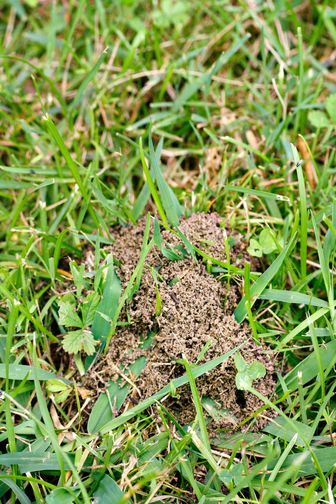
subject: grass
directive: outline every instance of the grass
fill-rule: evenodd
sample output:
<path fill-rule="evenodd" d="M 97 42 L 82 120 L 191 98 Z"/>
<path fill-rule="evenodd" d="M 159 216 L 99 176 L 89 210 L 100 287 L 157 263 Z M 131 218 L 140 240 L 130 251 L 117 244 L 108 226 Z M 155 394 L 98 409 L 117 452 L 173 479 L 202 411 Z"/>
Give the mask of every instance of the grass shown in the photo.
<path fill-rule="evenodd" d="M 335 429 L 335 332 L 334 263 L 336 238 L 335 185 L 335 159 L 336 91 L 334 52 L 336 13 L 330 2 L 248 2 L 164 0 L 160 2 L 104 1 L 47 2 L 7 0 L 0 13 L 1 60 L 0 81 L 0 261 L 0 376 L 3 393 L 0 408 L 0 500 L 11 503 L 89 503 L 174 502 L 301 503 L 334 502 Z M 145 235 L 142 256 L 126 290 L 121 294 L 111 261 L 103 272 L 98 265 L 108 256 L 104 246 L 111 242 L 110 226 L 136 220 L 149 211 L 167 229 L 175 228 L 182 212 L 216 211 L 223 217 L 229 235 L 232 228 L 260 245 L 263 274 L 236 268 L 229 262 L 213 262 L 228 281 L 245 280 L 244 296 L 236 311 L 236 319 L 250 324 L 255 339 L 263 340 L 279 354 L 278 389 L 272 400 L 262 397 L 265 407 L 278 412 L 277 420 L 258 433 L 220 433 L 210 438 L 195 378 L 227 358 L 201 365 L 183 361 L 187 373 L 160 392 L 112 420 L 103 415 L 111 407 L 109 395 L 101 396 L 89 431 L 82 420 L 82 399 L 70 368 L 58 361 L 56 348 L 67 328 L 58 323 L 58 297 L 74 280 L 79 304 L 87 317 L 98 305 L 82 296 L 88 286 L 101 303 L 94 322 L 95 337 L 112 346 L 120 311 L 139 284 L 145 255 L 153 244 Z M 197 415 L 189 429 L 183 428 L 160 401 L 165 395 L 178 393 L 178 386 L 189 381 Z M 66 267 L 64 257 L 80 260 L 89 241 L 94 251 L 94 275 Z M 262 230 L 272 231 L 276 247 L 264 248 Z M 120 301 L 111 305 L 108 301 L 110 294 Z M 125 385 L 120 402 L 131 390 Z M 185 240 L 189 252 L 199 252 Z M 161 245 L 157 226 L 154 241 Z M 85 373 L 85 361 L 76 363 Z"/>

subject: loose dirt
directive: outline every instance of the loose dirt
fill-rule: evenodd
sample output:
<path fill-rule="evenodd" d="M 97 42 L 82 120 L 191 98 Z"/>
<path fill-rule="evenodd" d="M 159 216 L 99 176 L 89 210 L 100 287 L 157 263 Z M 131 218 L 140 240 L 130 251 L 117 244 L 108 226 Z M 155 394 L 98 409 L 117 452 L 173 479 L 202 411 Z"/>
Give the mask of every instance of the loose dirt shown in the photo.
<path fill-rule="evenodd" d="M 201 258 L 196 261 L 186 254 L 182 260 L 169 260 L 156 246 L 147 256 L 140 287 L 122 313 L 121 322 L 111 342 L 108 354 L 94 365 L 83 381 L 85 387 L 102 390 L 110 381 L 120 377 L 120 372 L 142 355 L 148 362 L 139 377 L 134 380 L 134 387 L 126 408 L 156 392 L 174 378 L 181 376 L 186 370 L 178 360 L 185 356 L 190 363 L 203 363 L 245 343 L 241 353 L 247 362 L 260 361 L 266 367 L 267 375 L 253 384 L 263 395 L 270 396 L 275 389 L 274 372 L 274 358 L 266 347 L 254 341 L 246 324 L 238 325 L 234 319 L 233 312 L 241 296 L 239 278 L 215 275 L 207 271 L 207 266 Z M 197 387 L 207 410 L 213 413 L 213 406 L 218 410 L 211 420 L 214 426 L 234 429 L 263 405 L 254 395 L 236 390 L 235 382 L 236 371 L 232 357 L 219 367 L 197 379 Z M 181 222 L 180 229 L 193 244 L 209 255 L 221 261 L 227 262 L 224 244 L 224 231 L 218 214 L 192 214 Z M 142 219 L 137 226 L 115 228 L 113 234 L 115 241 L 110 250 L 118 265 L 117 272 L 123 286 L 127 284 L 139 258 L 145 223 Z M 176 396 L 169 398 L 166 404 L 182 424 L 192 421 L 195 416 L 189 385 L 176 390 Z M 229 237 L 230 249 L 230 263 L 241 268 L 246 260 L 252 263 L 252 268 L 258 266 L 246 251 L 246 244 L 240 235 L 232 233 Z M 162 235 L 166 247 L 182 246 L 180 240 L 169 232 L 163 230 Z M 263 413 L 254 424 L 253 428 L 259 428 L 267 422 L 267 416 Z M 91 263 L 88 252 L 87 264 Z"/>

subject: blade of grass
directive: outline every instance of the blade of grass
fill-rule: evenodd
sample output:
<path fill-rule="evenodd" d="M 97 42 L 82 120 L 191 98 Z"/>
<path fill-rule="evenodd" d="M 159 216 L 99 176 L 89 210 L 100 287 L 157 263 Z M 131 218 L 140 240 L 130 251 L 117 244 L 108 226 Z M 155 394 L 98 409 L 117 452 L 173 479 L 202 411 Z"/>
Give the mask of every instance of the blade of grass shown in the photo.
<path fill-rule="evenodd" d="M 108 267 L 105 280 L 103 294 L 94 318 L 91 329 L 93 335 L 96 340 L 100 340 L 103 349 L 105 346 L 105 342 L 110 330 L 110 326 L 117 310 L 119 301 L 122 291 L 121 283 L 119 278 L 115 272 L 114 265 L 112 264 Z"/>
<path fill-rule="evenodd" d="M 283 349 L 287 344 L 311 324 L 317 320 L 318 320 L 329 312 L 329 307 L 327 308 L 321 308 L 311 315 L 305 320 L 303 321 L 299 324 L 282 339 L 279 343 L 277 348 L 279 351 Z"/>
<path fill-rule="evenodd" d="M 139 139 L 139 145 L 140 157 L 143 169 L 150 191 L 159 214 L 162 221 L 165 226 L 168 226 L 168 220 L 162 205 L 160 198 L 149 170 L 143 149 L 142 138 Z"/>
<path fill-rule="evenodd" d="M 284 462 L 294 446 L 296 445 L 298 435 L 296 432 L 282 453 L 278 461 L 272 471 L 268 479 L 270 481 L 275 481 L 276 478 Z"/>
<path fill-rule="evenodd" d="M 295 304 L 313 306 L 317 307 L 324 308 L 328 307 L 328 302 L 322 299 L 310 295 L 295 291 L 290 291 L 278 289 L 267 289 L 258 297 L 261 299 L 291 304 Z"/>
<path fill-rule="evenodd" d="M 289 203 L 290 199 L 284 195 L 276 194 L 269 192 L 253 189 L 236 186 L 228 185 L 224 185 L 224 190 L 229 191 L 237 192 L 266 199 L 267 200 L 284 201 Z"/>
<path fill-rule="evenodd" d="M 82 180 L 78 167 L 65 144 L 63 139 L 55 125 L 49 115 L 50 114 L 44 114 L 43 119 L 49 133 L 56 144 L 59 148 L 76 182 L 84 200 L 87 203 L 89 212 L 92 218 L 96 225 L 100 228 L 100 223 L 94 210 L 90 202 L 90 196 L 88 191 Z"/>
<path fill-rule="evenodd" d="M 321 268 L 322 278 L 323 276 L 324 283 L 328 298 L 330 314 L 332 322 L 333 324 L 335 321 L 335 314 L 334 291 L 333 281 L 331 278 L 328 261 L 321 243 L 320 234 L 313 212 L 311 212 L 311 217 L 314 229 L 316 241 L 318 255 Z"/>
<path fill-rule="evenodd" d="M 187 359 L 183 355 L 182 361 L 183 365 L 184 365 L 189 382 L 197 417 L 197 421 L 199 425 L 202 440 L 206 448 L 211 452 L 211 448 L 206 424 L 203 412 L 203 410 L 199 394 L 197 388 L 195 378 L 192 372 L 192 369 Z"/>
<path fill-rule="evenodd" d="M 163 145 L 163 138 L 161 138 L 155 153 L 153 144 L 151 136 L 149 137 L 149 142 L 150 162 L 154 172 L 155 176 L 156 183 L 157 183 L 163 207 L 168 220 L 171 225 L 175 227 L 179 226 L 179 218 L 183 213 L 182 209 L 175 195 L 172 190 L 167 183 L 164 178 L 160 166 L 160 156 Z"/>
<path fill-rule="evenodd" d="M 1 477 L 0 476 L 0 481 L 2 482 L 10 488 L 15 496 L 17 500 L 17 501 L 14 502 L 20 502 L 20 504 L 31 504 L 31 501 L 32 502 L 19 486 L 13 481 L 9 479 L 5 479 Z"/>
<path fill-rule="evenodd" d="M 301 277 L 303 280 L 306 276 L 307 252 L 308 221 L 308 217 L 306 195 L 305 184 L 301 164 L 296 163 L 296 167 L 299 186 L 300 210 L 300 219 L 301 223 L 300 228 L 300 247 L 301 269 Z"/>
<path fill-rule="evenodd" d="M 10 370 L 11 350 L 15 334 L 15 330 L 19 311 L 17 304 L 14 299 L 10 312 L 8 323 L 6 342 L 4 372 L 5 370 L 5 386 L 6 394 L 9 395 L 10 389 Z M 6 427 L 8 435 L 8 446 L 11 453 L 16 453 L 16 443 L 14 427 L 11 412 L 11 406 L 10 402 L 7 397 L 5 400 L 5 409 Z M 17 473 L 17 468 L 13 465 L 12 470 L 13 477 L 15 477 Z"/>
<path fill-rule="evenodd" d="M 267 490 L 263 495 L 261 500 L 261 504 L 267 504 L 272 501 L 272 498 L 277 495 L 277 494 L 282 487 L 284 483 L 294 476 L 301 467 L 305 460 L 309 457 L 309 453 L 307 451 L 297 455 L 293 460 L 292 464 L 276 479 L 275 479 L 279 471 L 287 457 L 293 446 L 293 439 L 295 443 L 295 435 L 292 440 L 285 449 L 281 455 L 275 467 L 272 471 L 268 481 L 274 482 L 273 486 L 269 486 Z"/>
<path fill-rule="evenodd" d="M 123 424 L 149 407 L 156 402 L 160 400 L 171 392 L 172 388 L 176 389 L 188 383 L 188 377 L 186 374 L 173 380 L 158 392 L 143 401 L 138 405 L 132 408 L 110 422 L 109 422 L 99 431 L 103 434 L 109 432 Z M 217 357 L 206 363 L 192 369 L 192 373 L 195 379 L 210 371 L 224 362 L 228 359 L 238 350 L 244 346 L 244 342 L 243 344 L 221 356 Z"/>
<path fill-rule="evenodd" d="M 244 292 L 246 301 L 245 302 L 245 308 L 247 313 L 250 326 L 252 330 L 252 334 L 255 341 L 258 342 L 260 341 L 258 335 L 258 334 L 251 307 L 250 283 L 250 263 L 246 262 L 245 261 L 244 270 Z"/>
<path fill-rule="evenodd" d="M 269 267 L 256 281 L 251 288 L 250 292 L 251 296 L 251 308 L 258 297 L 264 290 L 279 270 L 286 257 L 288 256 L 294 243 L 296 237 L 296 233 L 294 233 L 287 245 Z M 236 319 L 238 323 L 241 323 L 245 318 L 247 314 L 246 306 L 245 305 L 246 301 L 246 297 L 244 296 L 238 305 L 234 313 Z"/>
<path fill-rule="evenodd" d="M 47 82 L 54 95 L 57 99 L 61 107 L 64 116 L 67 117 L 67 106 L 65 101 L 61 93 L 52 79 L 47 76 L 41 69 L 26 59 L 17 56 L 5 55 L 0 55 L 0 58 L 7 59 L 11 61 L 17 61 L 23 63 L 31 68 L 46 82 Z"/>
<path fill-rule="evenodd" d="M 153 239 L 148 243 L 150 231 L 150 216 L 151 215 L 147 214 L 147 219 L 144 234 L 142 246 L 138 262 L 124 291 L 119 300 L 118 306 L 111 322 L 109 333 L 106 339 L 105 353 L 108 351 L 109 345 L 112 338 L 115 333 L 116 328 L 119 316 L 124 305 L 126 301 L 130 299 L 133 290 L 135 285 L 139 285 L 141 280 L 142 273 L 144 266 L 146 258 L 151 249 L 154 245 Z"/>
<path fill-rule="evenodd" d="M 66 481 L 65 461 L 70 466 L 74 477 L 81 491 L 84 504 L 90 504 L 90 499 L 83 483 L 79 475 L 67 454 L 63 452 L 59 444 L 58 440 L 49 410 L 47 406 L 45 397 L 44 397 L 40 382 L 36 376 L 34 382 L 36 395 L 43 420 L 44 424 L 44 430 L 46 431 L 54 449 L 58 462 L 60 470 L 60 479 L 61 485 L 64 485 Z M 38 361 L 36 353 L 36 343 L 34 340 L 32 353 L 33 357 L 33 362 L 36 369 L 38 368 Z"/>
<path fill-rule="evenodd" d="M 244 275 L 244 270 L 235 266 L 230 263 L 232 262 L 224 262 L 217 259 L 211 256 L 194 245 L 193 244 L 193 249 L 194 249 L 196 253 L 211 263 L 215 264 L 222 267 L 223 268 L 228 271 L 242 275 Z M 251 273 L 251 277 L 255 277 L 256 273 Z"/>
<path fill-rule="evenodd" d="M 321 400 L 323 401 L 325 397 L 325 380 L 323 363 L 321 355 L 320 348 L 314 328 L 314 324 L 309 325 L 309 332 L 311 335 L 314 351 L 318 368 L 320 381 L 321 391 Z"/>
<path fill-rule="evenodd" d="M 315 353 L 310 353 L 307 357 L 298 363 L 285 377 L 285 382 L 289 390 L 292 391 L 296 390 L 297 386 L 297 376 L 300 371 L 302 374 L 302 384 L 304 385 L 315 378 L 319 372 L 319 366 L 317 362 Z M 323 369 L 325 369 L 336 361 L 336 340 L 333 340 L 328 343 L 324 345 L 324 347 L 320 348 L 320 357 L 322 364 Z M 311 321 L 308 325 L 312 325 Z"/>
<path fill-rule="evenodd" d="M 332 208 L 332 220 L 329 219 L 325 216 L 323 220 L 328 226 L 328 231 L 325 237 L 323 248 L 324 254 L 326 258 L 327 263 L 329 263 L 332 257 L 332 255 L 335 251 L 336 239 L 336 203 L 333 203 Z"/>
<path fill-rule="evenodd" d="M 111 51 L 109 47 L 106 47 L 92 68 L 88 73 L 80 85 L 72 102 L 68 107 L 71 112 L 81 101 L 84 93 L 90 83 L 94 78 L 99 70 L 101 66 L 106 60 Z"/>
<path fill-rule="evenodd" d="M 298 423 L 295 424 L 292 419 L 285 414 L 282 410 L 267 397 L 265 396 L 253 387 L 249 387 L 249 392 L 253 393 L 255 396 L 263 402 L 270 408 L 277 412 L 288 424 L 291 428 L 297 431 L 311 456 L 314 465 L 320 477 L 322 486 L 325 490 L 327 487 L 327 482 L 322 468 L 320 463 L 320 459 L 312 448 L 310 444 L 310 440 L 307 440 L 302 430 L 298 427 Z M 293 458 L 293 464 L 299 454 L 295 454 L 292 458 Z M 336 448 L 335 451 L 336 454 Z"/>
<path fill-rule="evenodd" d="M 173 111 L 179 111 L 185 104 L 203 85 L 211 82 L 212 77 L 220 71 L 220 70 L 230 59 L 245 43 L 250 37 L 250 34 L 247 34 L 241 39 L 227 51 L 222 54 L 217 60 L 209 72 L 192 82 L 185 85 L 181 92 L 174 101 Z"/>
<path fill-rule="evenodd" d="M 303 48 L 302 31 L 301 27 L 298 27 L 297 30 L 298 54 L 299 62 L 298 78 L 297 95 L 297 112 L 295 120 L 294 129 L 294 135 L 295 137 L 299 131 L 301 133 L 302 126 L 301 122 L 302 112 L 301 106 L 303 101 L 305 85 L 304 72 L 304 55 Z"/>
<path fill-rule="evenodd" d="M 38 380 L 43 381 L 56 378 L 59 379 L 54 373 L 38 368 L 34 372 L 34 366 L 23 365 L 12 363 L 14 364 L 9 364 L 7 360 L 5 364 L 0 364 L 0 378 L 8 377 L 8 379 L 13 380 L 21 380 L 25 379 L 30 380 L 34 380 L 36 376 Z M 6 340 L 6 345 L 11 345 L 12 341 L 9 336 Z M 10 326 L 9 328 L 10 332 L 12 329 Z M 18 313 L 16 310 L 16 316 Z M 15 310 L 12 311 L 15 313 Z"/>

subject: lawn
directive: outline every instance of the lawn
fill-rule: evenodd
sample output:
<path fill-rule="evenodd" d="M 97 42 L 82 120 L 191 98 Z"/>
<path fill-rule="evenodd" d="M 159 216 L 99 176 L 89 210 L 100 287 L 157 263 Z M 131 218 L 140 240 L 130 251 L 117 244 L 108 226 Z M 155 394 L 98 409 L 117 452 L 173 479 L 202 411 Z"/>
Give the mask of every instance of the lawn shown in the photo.
<path fill-rule="evenodd" d="M 335 169 L 336 87 L 336 7 L 334 2 L 299 1 L 155 0 L 72 0 L 66 1 L 3 0 L 0 13 L 1 62 L 0 77 L 0 389 L 0 501 L 6 503 L 88 504 L 147 503 L 334 503 L 336 326 L 334 289 L 336 237 Z"/>

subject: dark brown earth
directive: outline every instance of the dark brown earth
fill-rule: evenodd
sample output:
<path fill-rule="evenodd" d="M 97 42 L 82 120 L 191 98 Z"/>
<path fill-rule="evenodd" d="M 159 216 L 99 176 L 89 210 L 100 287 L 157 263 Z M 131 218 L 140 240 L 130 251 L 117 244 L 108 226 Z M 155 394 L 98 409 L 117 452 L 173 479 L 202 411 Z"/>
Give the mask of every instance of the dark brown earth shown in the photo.
<path fill-rule="evenodd" d="M 182 375 L 185 371 L 183 366 L 176 361 L 184 356 L 191 363 L 203 363 L 244 343 L 241 353 L 247 362 L 258 360 L 263 363 L 267 371 L 265 378 L 254 382 L 255 388 L 268 397 L 275 389 L 274 372 L 274 358 L 265 346 L 257 344 L 252 338 L 247 325 L 238 325 L 232 314 L 240 298 L 239 279 L 233 277 L 220 279 L 207 271 L 206 265 L 200 260 L 196 261 L 187 255 L 183 260 L 173 261 L 165 258 L 156 246 L 147 257 L 140 287 L 123 312 L 121 320 L 130 324 L 118 327 L 107 355 L 96 364 L 84 380 L 84 386 L 101 389 L 110 381 L 120 376 L 120 371 L 141 356 L 146 356 L 147 364 L 139 378 L 135 380 L 132 401 L 140 401 L 156 392 L 172 379 Z M 213 404 L 222 411 L 222 415 L 212 422 L 217 426 L 234 429 L 245 419 L 263 405 L 254 395 L 238 391 L 235 386 L 236 369 L 232 358 L 209 373 L 197 379 L 197 387 L 202 398 L 211 398 Z M 223 230 L 220 217 L 216 214 L 194 214 L 181 222 L 180 229 L 193 244 L 216 259 L 226 262 Z M 118 265 L 117 272 L 124 287 L 127 283 L 139 258 L 143 237 L 145 221 L 141 221 L 137 226 L 121 227 L 114 230 L 115 243 L 110 249 Z M 166 403 L 181 423 L 189 423 L 195 416 L 189 385 L 177 390 L 177 397 L 171 398 Z M 237 233 L 231 236 L 230 263 L 241 268 L 246 260 L 252 263 L 252 269 L 258 266 L 246 252 L 246 244 Z M 181 242 L 168 231 L 162 231 L 162 237 L 166 245 L 176 246 Z M 153 342 L 149 348 L 141 349 L 142 343 L 150 332 L 154 333 Z M 255 423 L 254 428 L 262 426 L 268 420 L 264 413 Z M 161 301 L 161 312 L 156 315 L 158 291 Z M 87 265 L 91 261 L 88 252 Z M 207 351 L 200 356 L 206 345 Z"/>

